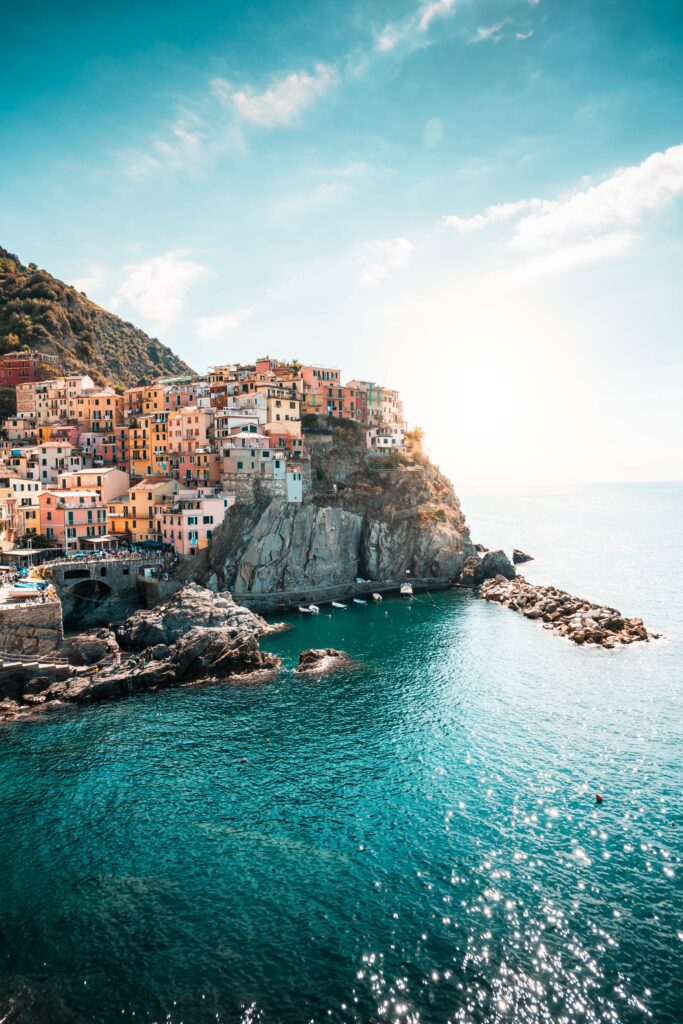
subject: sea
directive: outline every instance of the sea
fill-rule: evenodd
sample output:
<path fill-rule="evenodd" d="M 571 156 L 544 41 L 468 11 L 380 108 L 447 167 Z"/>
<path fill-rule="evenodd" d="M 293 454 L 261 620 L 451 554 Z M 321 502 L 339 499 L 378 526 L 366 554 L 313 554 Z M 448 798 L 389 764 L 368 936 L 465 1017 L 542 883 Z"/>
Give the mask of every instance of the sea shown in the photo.
<path fill-rule="evenodd" d="M 521 548 L 534 556 L 523 574 L 641 617 L 663 639 L 612 651 L 577 647 L 509 610 L 456 590 L 339 609 L 323 608 L 320 616 L 286 615 L 291 629 L 264 642 L 286 665 L 274 680 L 257 684 L 209 685 L 127 698 L 93 707 L 52 712 L 0 728 L 0 1021 L 15 1024 L 146 1022 L 178 1024 L 383 1024 L 679 1024 L 683 1019 L 683 905 L 681 881 L 683 826 L 683 484 L 659 484 L 459 490 L 474 539 L 492 547 Z M 312 646 L 344 648 L 355 665 L 336 674 L 303 679 L 291 673 L 301 650 Z"/>

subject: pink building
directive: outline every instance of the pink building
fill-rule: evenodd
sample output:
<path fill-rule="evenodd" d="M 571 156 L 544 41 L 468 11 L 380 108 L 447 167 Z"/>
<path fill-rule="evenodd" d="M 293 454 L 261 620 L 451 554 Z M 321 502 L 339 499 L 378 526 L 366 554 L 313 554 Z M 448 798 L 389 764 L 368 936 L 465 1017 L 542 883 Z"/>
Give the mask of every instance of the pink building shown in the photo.
<path fill-rule="evenodd" d="M 42 492 L 38 498 L 40 513 L 41 531 L 49 541 L 69 552 L 80 550 L 90 550 L 95 547 L 108 545 L 106 504 L 95 491 L 51 491 Z"/>
<path fill-rule="evenodd" d="M 209 437 L 213 416 L 213 410 L 201 408 L 192 405 L 168 413 L 167 434 L 167 444 L 169 452 L 176 452 L 182 455 L 189 455 L 201 447 L 208 447 Z"/>
<path fill-rule="evenodd" d="M 215 529 L 223 522 L 227 510 L 235 502 L 235 495 L 216 491 L 214 488 L 199 488 L 195 490 L 181 490 L 169 503 L 155 506 L 156 524 L 156 533 L 163 542 L 172 545 L 180 557 L 190 557 L 207 546 Z"/>
<path fill-rule="evenodd" d="M 206 487 L 219 485 L 221 480 L 222 462 L 220 454 L 213 448 L 200 448 L 194 452 L 181 458 L 178 464 L 177 475 L 181 486 L 188 487 Z"/>

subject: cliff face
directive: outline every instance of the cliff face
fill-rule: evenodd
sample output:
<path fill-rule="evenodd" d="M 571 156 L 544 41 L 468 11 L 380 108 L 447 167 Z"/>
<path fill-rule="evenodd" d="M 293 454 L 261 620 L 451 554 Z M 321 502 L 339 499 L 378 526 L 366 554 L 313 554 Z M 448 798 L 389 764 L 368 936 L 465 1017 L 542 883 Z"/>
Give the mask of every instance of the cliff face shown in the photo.
<path fill-rule="evenodd" d="M 378 581 L 403 580 L 408 569 L 414 577 L 458 577 L 466 558 L 475 553 L 459 503 L 450 483 L 415 444 L 406 455 L 370 456 L 365 449 L 365 431 L 351 423 L 337 421 L 307 432 L 306 438 L 311 455 L 311 492 L 302 506 L 255 495 L 253 503 L 237 505 L 230 510 L 223 525 L 215 531 L 210 548 L 186 570 L 188 576 L 240 594 L 303 590 L 323 585 L 352 583 L 357 576 Z"/>
<path fill-rule="evenodd" d="M 85 295 L 32 264 L 24 266 L 15 255 L 0 247 L 0 354 L 20 350 L 25 344 L 35 350 L 58 356 L 65 370 L 72 373 L 90 373 L 96 381 L 126 387 L 146 382 L 158 376 L 191 373 L 188 366 L 167 347 L 138 328 L 91 302 Z"/>

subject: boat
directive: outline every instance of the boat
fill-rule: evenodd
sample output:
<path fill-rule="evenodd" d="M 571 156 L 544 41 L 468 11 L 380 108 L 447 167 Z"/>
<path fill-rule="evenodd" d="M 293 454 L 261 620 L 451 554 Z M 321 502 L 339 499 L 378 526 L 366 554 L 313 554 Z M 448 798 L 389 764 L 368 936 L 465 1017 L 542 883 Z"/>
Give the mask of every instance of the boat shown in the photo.
<path fill-rule="evenodd" d="M 312 603 L 309 607 L 309 612 L 314 615 L 320 614 L 320 610 L 318 606 Z"/>
<path fill-rule="evenodd" d="M 346 610 L 347 609 L 347 605 L 343 603 L 332 601 L 331 603 L 332 607 L 339 609 L 342 609 Z"/>
<path fill-rule="evenodd" d="M 358 598 L 353 598 L 353 602 L 356 604 L 361 605 L 367 605 L 368 602 L 366 600 Z"/>
<path fill-rule="evenodd" d="M 312 614 L 311 607 L 309 606 L 298 606 L 298 611 L 303 614 Z"/>
<path fill-rule="evenodd" d="M 37 588 L 21 586 L 14 585 L 10 591 L 10 597 L 20 599 L 35 598 L 39 596 L 40 592 Z"/>
<path fill-rule="evenodd" d="M 376 592 L 372 594 L 372 597 L 375 602 L 380 602 L 383 600 L 382 595 Z"/>
<path fill-rule="evenodd" d="M 400 593 L 402 597 L 413 597 L 413 590 L 411 582 L 404 582 L 400 588 Z"/>

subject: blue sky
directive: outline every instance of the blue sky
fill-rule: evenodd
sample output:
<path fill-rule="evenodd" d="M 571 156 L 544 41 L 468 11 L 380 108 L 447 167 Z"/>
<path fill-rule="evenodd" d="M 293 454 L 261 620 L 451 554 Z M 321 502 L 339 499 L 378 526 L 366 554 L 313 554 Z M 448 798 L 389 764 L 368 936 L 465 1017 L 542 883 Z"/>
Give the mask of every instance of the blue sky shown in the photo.
<path fill-rule="evenodd" d="M 457 482 L 682 479 L 683 363 L 680 304 L 683 256 L 683 9 L 679 2 L 592 0 L 408 0 L 404 2 L 280 2 L 171 4 L 146 0 L 99 5 L 67 2 L 4 10 L 0 55 L 0 244 L 71 282 L 170 345 L 195 367 L 267 354 L 341 365 L 346 376 L 372 377 L 403 390 L 408 418 L 426 428 L 432 455 Z"/>

